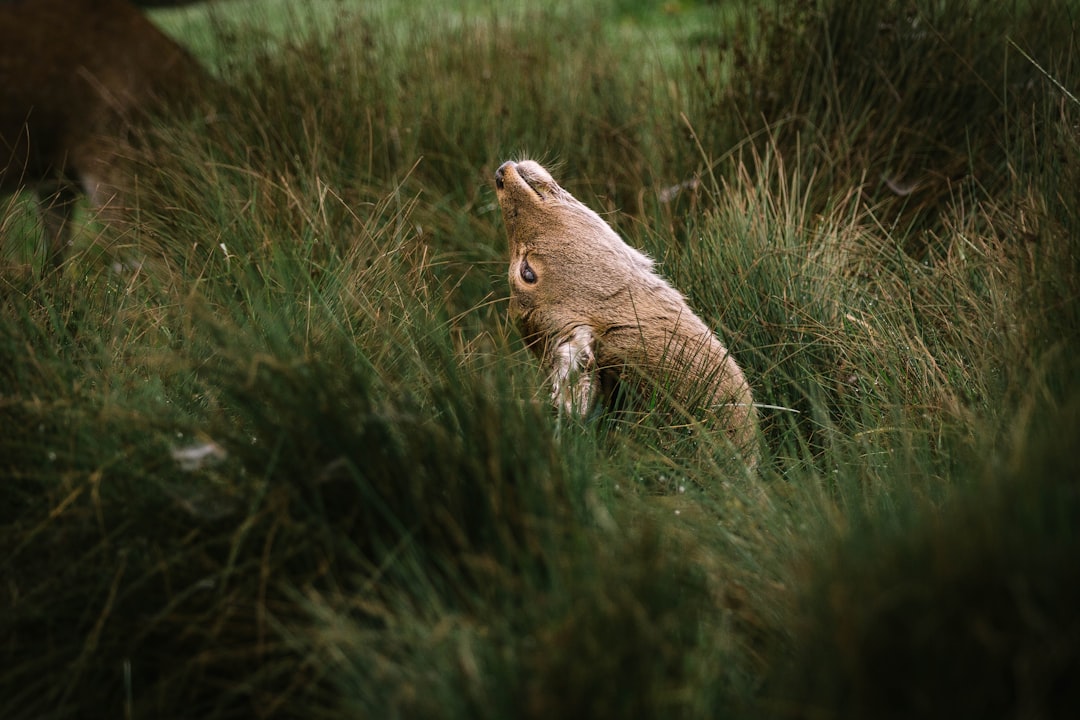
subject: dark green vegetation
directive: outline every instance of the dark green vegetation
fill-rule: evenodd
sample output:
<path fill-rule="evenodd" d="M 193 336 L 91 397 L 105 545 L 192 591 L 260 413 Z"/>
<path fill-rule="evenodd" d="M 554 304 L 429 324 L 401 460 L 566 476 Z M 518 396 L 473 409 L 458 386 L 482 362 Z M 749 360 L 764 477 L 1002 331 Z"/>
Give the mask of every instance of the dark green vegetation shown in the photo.
<path fill-rule="evenodd" d="M 1079 10 L 1073 2 L 776 2 L 769 11 L 702 5 L 668 16 L 654 2 L 512 10 L 473 3 L 463 13 L 332 3 L 338 23 L 286 38 L 230 16 L 165 15 L 226 83 L 212 116 L 159 125 L 142 144 L 139 223 L 121 236 L 89 223 L 62 277 L 19 271 L 35 231 L 15 201 L 0 216 L 9 264 L 0 283 L 0 717 L 119 717 L 1063 717 L 1080 705 L 1080 462 L 1073 446 L 1080 431 L 1080 205 Z M 556 177 L 650 253 L 737 355 L 760 402 L 800 411 L 764 410 L 763 463 L 754 475 L 730 466 L 701 438 L 650 424 L 561 424 L 547 407 L 542 374 L 505 319 L 505 239 L 489 179 L 500 161 L 524 152 L 560 162 Z M 185 470 L 173 452 L 213 443 L 216 462 Z"/>

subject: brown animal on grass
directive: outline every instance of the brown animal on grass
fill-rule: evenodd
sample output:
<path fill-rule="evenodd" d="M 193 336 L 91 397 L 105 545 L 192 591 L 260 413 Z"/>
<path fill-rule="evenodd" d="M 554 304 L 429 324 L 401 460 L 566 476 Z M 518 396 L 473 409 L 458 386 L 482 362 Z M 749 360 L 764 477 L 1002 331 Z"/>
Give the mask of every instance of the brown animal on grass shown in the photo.
<path fill-rule="evenodd" d="M 510 252 L 511 312 L 528 344 L 551 372 L 551 400 L 568 414 L 585 415 L 600 400 L 610 403 L 620 385 L 630 383 L 638 398 L 659 397 L 695 418 L 720 424 L 738 450 L 752 463 L 755 453 L 757 419 L 750 388 L 738 364 L 716 336 L 690 308 L 683 296 L 654 271 L 652 259 L 630 246 L 599 216 L 558 185 L 538 162 L 505 162 L 495 173 L 496 191 L 506 227 Z"/>
<path fill-rule="evenodd" d="M 72 215 L 80 193 L 86 194 L 92 213 L 115 220 L 124 206 L 130 172 L 123 167 L 130 152 L 132 131 L 166 100 L 191 96 L 205 73 L 191 55 L 158 29 L 128 0 L 11 0 L 0 3 L 0 192 L 9 193 L 26 189 L 36 192 L 45 227 L 47 255 L 43 273 L 62 265 L 70 239 Z"/>

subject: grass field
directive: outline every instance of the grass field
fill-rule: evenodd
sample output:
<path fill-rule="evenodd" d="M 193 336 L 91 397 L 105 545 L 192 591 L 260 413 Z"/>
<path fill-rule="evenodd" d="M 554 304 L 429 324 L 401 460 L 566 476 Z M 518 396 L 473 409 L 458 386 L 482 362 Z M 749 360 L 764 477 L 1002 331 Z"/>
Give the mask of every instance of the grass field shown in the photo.
<path fill-rule="evenodd" d="M 0 203 L 5 273 L 0 278 L 0 716 L 6 718 L 271 717 L 1058 718 L 1080 708 L 1080 293 L 1080 7 L 1072 2 L 746 2 L 446 3 L 233 1 L 150 12 L 222 81 L 205 106 L 155 123 L 134 158 L 138 221 L 120 231 L 86 219 L 62 274 L 37 278 L 39 228 L 23 197 Z M 707 434 L 666 427 L 661 418 L 567 421 L 548 407 L 545 375 L 507 318 L 506 240 L 491 178 L 501 161 L 529 155 L 550 165 L 559 181 L 651 257 L 734 352 L 762 407 L 762 460 L 753 471 L 731 461 Z"/>

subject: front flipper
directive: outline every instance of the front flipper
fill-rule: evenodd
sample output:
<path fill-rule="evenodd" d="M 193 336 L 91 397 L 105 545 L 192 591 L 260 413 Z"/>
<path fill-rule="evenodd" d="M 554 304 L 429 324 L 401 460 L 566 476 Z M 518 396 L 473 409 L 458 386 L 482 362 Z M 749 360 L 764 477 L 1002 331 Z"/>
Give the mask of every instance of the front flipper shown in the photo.
<path fill-rule="evenodd" d="M 552 353 L 552 402 L 567 414 L 583 417 L 589 413 L 595 403 L 599 387 L 594 349 L 595 338 L 590 327 L 578 326 L 568 338 L 556 346 Z"/>

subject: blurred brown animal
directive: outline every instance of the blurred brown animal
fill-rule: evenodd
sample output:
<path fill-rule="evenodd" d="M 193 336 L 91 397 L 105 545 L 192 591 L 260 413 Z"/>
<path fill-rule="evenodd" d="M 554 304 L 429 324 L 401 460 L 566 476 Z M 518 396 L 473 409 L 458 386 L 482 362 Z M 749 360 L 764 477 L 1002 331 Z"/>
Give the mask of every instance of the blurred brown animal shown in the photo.
<path fill-rule="evenodd" d="M 689 307 L 684 297 L 654 271 L 652 260 L 626 243 L 604 220 L 558 185 L 542 166 L 531 160 L 505 162 L 495 173 L 496 190 L 508 236 L 510 256 L 511 313 L 530 347 L 551 370 L 551 400 L 568 414 L 586 415 L 599 399 L 610 402 L 619 383 L 630 382 L 645 397 L 658 389 L 683 410 L 717 419 L 735 445 L 752 464 L 755 454 L 757 419 L 751 391 L 739 366 L 715 335 Z"/>
<path fill-rule="evenodd" d="M 10 0 L 0 3 L 0 194 L 27 189 L 36 192 L 45 227 L 47 252 L 43 273 L 60 266 L 70 241 L 72 214 L 80 192 L 87 196 L 92 211 L 112 220 L 123 207 L 128 174 L 123 162 L 130 153 L 132 130 L 166 101 L 190 96 L 206 75 L 199 63 L 184 49 L 160 31 L 128 0 Z"/>

